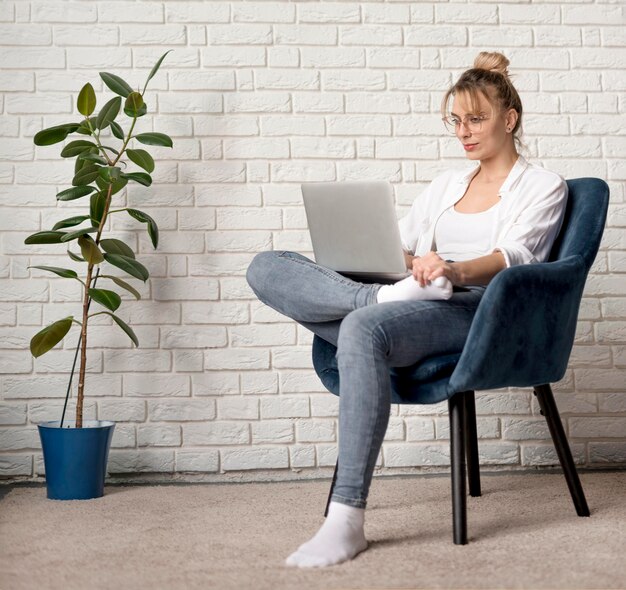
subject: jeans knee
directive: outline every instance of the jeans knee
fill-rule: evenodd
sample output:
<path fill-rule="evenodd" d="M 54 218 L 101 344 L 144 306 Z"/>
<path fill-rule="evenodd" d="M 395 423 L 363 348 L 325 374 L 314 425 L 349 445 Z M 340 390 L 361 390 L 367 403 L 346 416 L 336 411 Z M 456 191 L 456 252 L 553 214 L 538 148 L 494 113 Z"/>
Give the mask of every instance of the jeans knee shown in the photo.
<path fill-rule="evenodd" d="M 277 257 L 278 253 L 274 251 L 264 251 L 255 255 L 248 267 L 246 273 L 246 279 L 249 285 L 258 296 L 258 291 L 262 289 L 264 285 L 272 273 L 272 261 Z"/>
<path fill-rule="evenodd" d="M 386 336 L 380 323 L 374 315 L 372 307 L 367 306 L 353 311 L 344 318 L 341 324 L 338 339 L 338 353 L 365 349 L 384 352 L 387 348 Z"/>

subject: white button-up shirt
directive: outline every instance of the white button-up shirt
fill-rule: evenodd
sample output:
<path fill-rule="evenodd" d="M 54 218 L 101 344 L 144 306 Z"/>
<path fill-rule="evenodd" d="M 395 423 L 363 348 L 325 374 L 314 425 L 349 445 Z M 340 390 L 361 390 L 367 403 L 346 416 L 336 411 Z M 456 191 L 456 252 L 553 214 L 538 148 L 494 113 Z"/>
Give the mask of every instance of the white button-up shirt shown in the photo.
<path fill-rule="evenodd" d="M 563 222 L 568 192 L 566 181 L 558 174 L 528 162 L 520 155 L 498 192 L 501 199 L 493 224 L 487 255 L 495 251 L 501 251 L 508 266 L 546 261 Z M 433 249 L 434 228 L 441 214 L 463 197 L 473 176 L 479 171 L 480 163 L 468 170 L 451 170 L 438 175 L 414 202 L 408 214 L 399 220 L 400 235 L 405 249 L 417 256 L 423 256 Z"/>

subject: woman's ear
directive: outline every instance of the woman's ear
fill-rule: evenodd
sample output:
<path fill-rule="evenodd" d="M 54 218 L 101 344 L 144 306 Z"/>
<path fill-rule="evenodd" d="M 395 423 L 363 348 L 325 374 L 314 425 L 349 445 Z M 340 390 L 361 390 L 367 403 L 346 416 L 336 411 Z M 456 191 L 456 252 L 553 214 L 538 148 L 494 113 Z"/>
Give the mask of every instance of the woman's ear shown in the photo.
<path fill-rule="evenodd" d="M 506 130 L 510 133 L 514 129 L 518 119 L 518 114 L 515 109 L 511 108 L 507 113 L 505 118 L 506 122 Z"/>

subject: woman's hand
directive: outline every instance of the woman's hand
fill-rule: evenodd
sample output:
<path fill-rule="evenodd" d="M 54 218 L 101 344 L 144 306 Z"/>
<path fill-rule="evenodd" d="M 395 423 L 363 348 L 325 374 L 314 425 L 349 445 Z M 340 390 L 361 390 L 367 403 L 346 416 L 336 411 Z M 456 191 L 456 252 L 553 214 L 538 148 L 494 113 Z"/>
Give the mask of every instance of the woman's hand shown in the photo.
<path fill-rule="evenodd" d="M 423 287 L 435 279 L 441 276 L 447 277 L 453 285 L 460 285 L 460 277 L 456 267 L 442 259 L 436 252 L 432 251 L 421 257 L 413 257 L 412 264 L 412 273 L 414 277 L 419 283 Z"/>

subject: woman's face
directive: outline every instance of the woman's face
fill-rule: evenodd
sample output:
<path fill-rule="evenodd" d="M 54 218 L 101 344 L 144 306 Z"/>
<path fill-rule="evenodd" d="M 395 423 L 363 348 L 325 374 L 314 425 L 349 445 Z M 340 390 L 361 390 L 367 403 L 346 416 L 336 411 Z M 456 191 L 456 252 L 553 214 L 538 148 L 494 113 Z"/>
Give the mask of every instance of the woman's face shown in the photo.
<path fill-rule="evenodd" d="M 455 95 L 449 117 L 456 122 L 455 133 L 462 145 L 469 160 L 487 160 L 514 147 L 512 131 L 515 125 L 517 115 L 515 109 L 510 109 L 508 113 L 501 112 L 496 105 L 492 105 L 483 94 L 479 93 L 479 102 L 476 110 L 472 110 L 469 96 L 461 94 Z"/>

